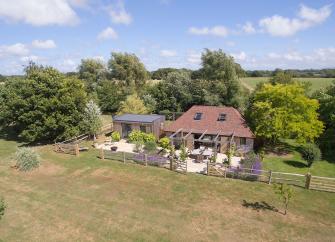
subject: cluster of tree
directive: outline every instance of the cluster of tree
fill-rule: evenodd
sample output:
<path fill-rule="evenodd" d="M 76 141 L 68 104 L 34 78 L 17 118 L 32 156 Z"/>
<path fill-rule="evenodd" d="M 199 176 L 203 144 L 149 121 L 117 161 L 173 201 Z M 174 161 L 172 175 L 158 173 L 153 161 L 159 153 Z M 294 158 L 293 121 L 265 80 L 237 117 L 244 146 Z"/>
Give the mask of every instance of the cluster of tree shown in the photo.
<path fill-rule="evenodd" d="M 287 73 L 288 73 L 294 77 L 312 77 L 310 78 L 317 77 L 331 78 L 335 77 L 335 69 L 307 69 L 303 70 L 295 69 L 289 69 L 285 70 L 279 69 L 275 69 L 274 71 L 266 70 L 260 70 L 246 71 L 246 76 L 251 77 L 270 77 L 275 76 L 277 72 L 281 72 L 283 71 Z"/>
<path fill-rule="evenodd" d="M 312 96 L 319 101 L 320 105 L 319 112 L 320 118 L 324 123 L 325 127 L 324 131 L 320 137 L 319 137 L 318 141 L 322 150 L 324 154 L 330 157 L 334 155 L 335 151 L 335 80 L 332 85 L 323 90 L 317 92 Z"/>
<path fill-rule="evenodd" d="M 274 143 L 283 138 L 293 138 L 303 142 L 312 142 L 316 139 L 321 140 L 327 140 L 323 147 L 334 147 L 335 111 L 334 99 L 335 91 L 335 85 L 311 97 L 307 95 L 309 86 L 293 79 L 293 74 L 286 71 L 277 70 L 274 75 L 268 83 L 260 83 L 252 94 L 240 84 L 239 77 L 246 75 L 241 66 L 221 50 L 213 51 L 207 49 L 202 53 L 201 62 L 201 69 L 194 71 L 183 69 L 164 68 L 150 74 L 135 55 L 126 53 L 112 53 L 111 57 L 107 64 L 101 61 L 93 59 L 83 59 L 78 69 L 78 73 L 71 73 L 63 74 L 51 67 L 38 66 L 32 63 L 26 68 L 24 77 L 11 79 L 0 86 L 0 125 L 13 127 L 21 137 L 29 141 L 49 141 L 60 140 L 78 135 L 85 131 L 93 135 L 102 126 L 99 117 L 101 112 L 114 114 L 129 113 L 153 113 L 184 112 L 193 105 L 221 105 L 232 106 L 242 111 L 256 135 L 266 141 Z M 149 80 L 154 77 L 160 80 L 154 83 Z M 322 134 L 324 126 L 326 131 Z"/>

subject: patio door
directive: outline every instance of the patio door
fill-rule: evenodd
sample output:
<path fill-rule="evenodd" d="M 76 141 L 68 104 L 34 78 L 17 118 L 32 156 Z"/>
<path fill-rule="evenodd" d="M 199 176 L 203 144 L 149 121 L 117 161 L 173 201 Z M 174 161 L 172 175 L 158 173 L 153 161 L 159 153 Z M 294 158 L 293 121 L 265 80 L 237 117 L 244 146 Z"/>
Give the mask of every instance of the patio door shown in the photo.
<path fill-rule="evenodd" d="M 131 132 L 132 130 L 131 125 L 129 124 L 122 124 L 122 138 L 127 138 Z"/>

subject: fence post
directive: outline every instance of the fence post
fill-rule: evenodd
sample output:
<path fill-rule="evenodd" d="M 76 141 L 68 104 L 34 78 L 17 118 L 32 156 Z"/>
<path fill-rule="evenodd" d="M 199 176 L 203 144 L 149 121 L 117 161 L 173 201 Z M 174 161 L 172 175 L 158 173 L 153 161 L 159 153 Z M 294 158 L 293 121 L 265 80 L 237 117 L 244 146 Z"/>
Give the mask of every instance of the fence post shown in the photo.
<path fill-rule="evenodd" d="M 308 189 L 310 188 L 311 181 L 312 177 L 311 173 L 307 173 L 306 176 L 305 188 Z"/>
<path fill-rule="evenodd" d="M 146 165 L 147 167 L 147 154 L 144 154 L 145 167 Z"/>
<path fill-rule="evenodd" d="M 100 159 L 104 160 L 105 156 L 104 158 L 104 151 L 102 147 L 100 150 Z"/>
<path fill-rule="evenodd" d="M 206 173 L 207 177 L 209 175 L 209 171 L 210 165 L 208 161 L 207 162 L 207 175 Z"/>
<path fill-rule="evenodd" d="M 271 184 L 272 180 L 272 169 L 271 171 L 270 169 L 269 174 L 268 184 Z"/>
<path fill-rule="evenodd" d="M 78 156 L 79 156 L 79 144 L 75 144 L 75 155 Z"/>
<path fill-rule="evenodd" d="M 172 172 L 173 168 L 173 160 L 175 159 L 171 158 L 170 159 L 170 169 Z"/>
<path fill-rule="evenodd" d="M 123 163 L 127 162 L 126 161 L 126 155 L 124 151 L 123 153 Z"/>
<path fill-rule="evenodd" d="M 224 174 L 224 178 L 226 178 L 226 175 L 228 167 L 226 166 L 225 165 Z"/>

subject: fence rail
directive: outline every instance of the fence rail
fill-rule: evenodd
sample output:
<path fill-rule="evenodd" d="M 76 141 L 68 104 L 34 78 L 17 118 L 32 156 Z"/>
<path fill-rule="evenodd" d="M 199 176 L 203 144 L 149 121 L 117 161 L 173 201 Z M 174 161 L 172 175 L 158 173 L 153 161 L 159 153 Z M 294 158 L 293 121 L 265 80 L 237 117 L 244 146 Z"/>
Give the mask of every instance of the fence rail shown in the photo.
<path fill-rule="evenodd" d="M 305 175 L 299 174 L 256 169 L 250 168 L 235 167 L 220 163 L 213 163 L 207 162 L 207 175 L 227 178 L 240 179 L 250 181 L 268 183 L 266 184 L 278 183 L 282 183 L 319 191 L 335 192 L 335 178 L 322 177 L 318 176 L 313 176 L 309 173 Z M 165 157 L 158 155 L 150 155 L 142 153 L 139 154 L 122 152 L 116 152 L 100 149 L 100 158 L 103 159 L 116 160 L 125 163 L 135 163 L 147 166 L 154 166 L 167 168 L 173 171 L 185 174 L 187 173 L 187 162 L 174 159 L 171 160 Z"/>
<path fill-rule="evenodd" d="M 305 175 L 292 173 L 278 172 L 267 170 L 259 170 L 246 168 L 234 167 L 228 165 L 213 163 L 207 163 L 207 175 L 212 176 L 217 176 L 227 178 L 232 178 L 245 180 L 252 181 L 264 182 L 269 184 L 274 183 L 283 183 L 296 186 L 314 190 L 331 192 L 335 192 L 335 178 L 323 177 L 317 176 L 313 176 L 309 173 Z"/>
<path fill-rule="evenodd" d="M 58 153 L 62 153 L 74 155 L 78 156 L 79 154 L 79 145 L 77 144 L 69 144 L 59 143 L 55 143 L 54 147 L 54 151 Z"/>

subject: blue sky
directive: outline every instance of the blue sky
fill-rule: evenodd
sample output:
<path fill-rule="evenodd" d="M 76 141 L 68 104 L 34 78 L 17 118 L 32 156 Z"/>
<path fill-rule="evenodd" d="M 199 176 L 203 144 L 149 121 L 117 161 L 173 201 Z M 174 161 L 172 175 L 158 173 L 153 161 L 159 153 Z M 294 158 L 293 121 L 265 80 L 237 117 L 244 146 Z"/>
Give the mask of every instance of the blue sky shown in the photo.
<path fill-rule="evenodd" d="M 195 69 L 200 67 L 200 55 L 204 48 L 215 49 L 222 49 L 229 54 L 246 69 L 304 68 L 335 68 L 335 18 L 333 12 L 333 1 L 296 1 L 292 0 L 274 1 L 257 0 L 251 1 L 223 1 L 205 0 L 201 1 L 181 0 L 110 0 L 0 0 L 0 74 L 19 74 L 30 59 L 41 64 L 54 66 L 62 71 L 74 71 L 82 58 L 97 58 L 107 62 L 112 51 L 131 52 L 137 55 L 150 71 L 162 67 L 183 67 Z"/>

